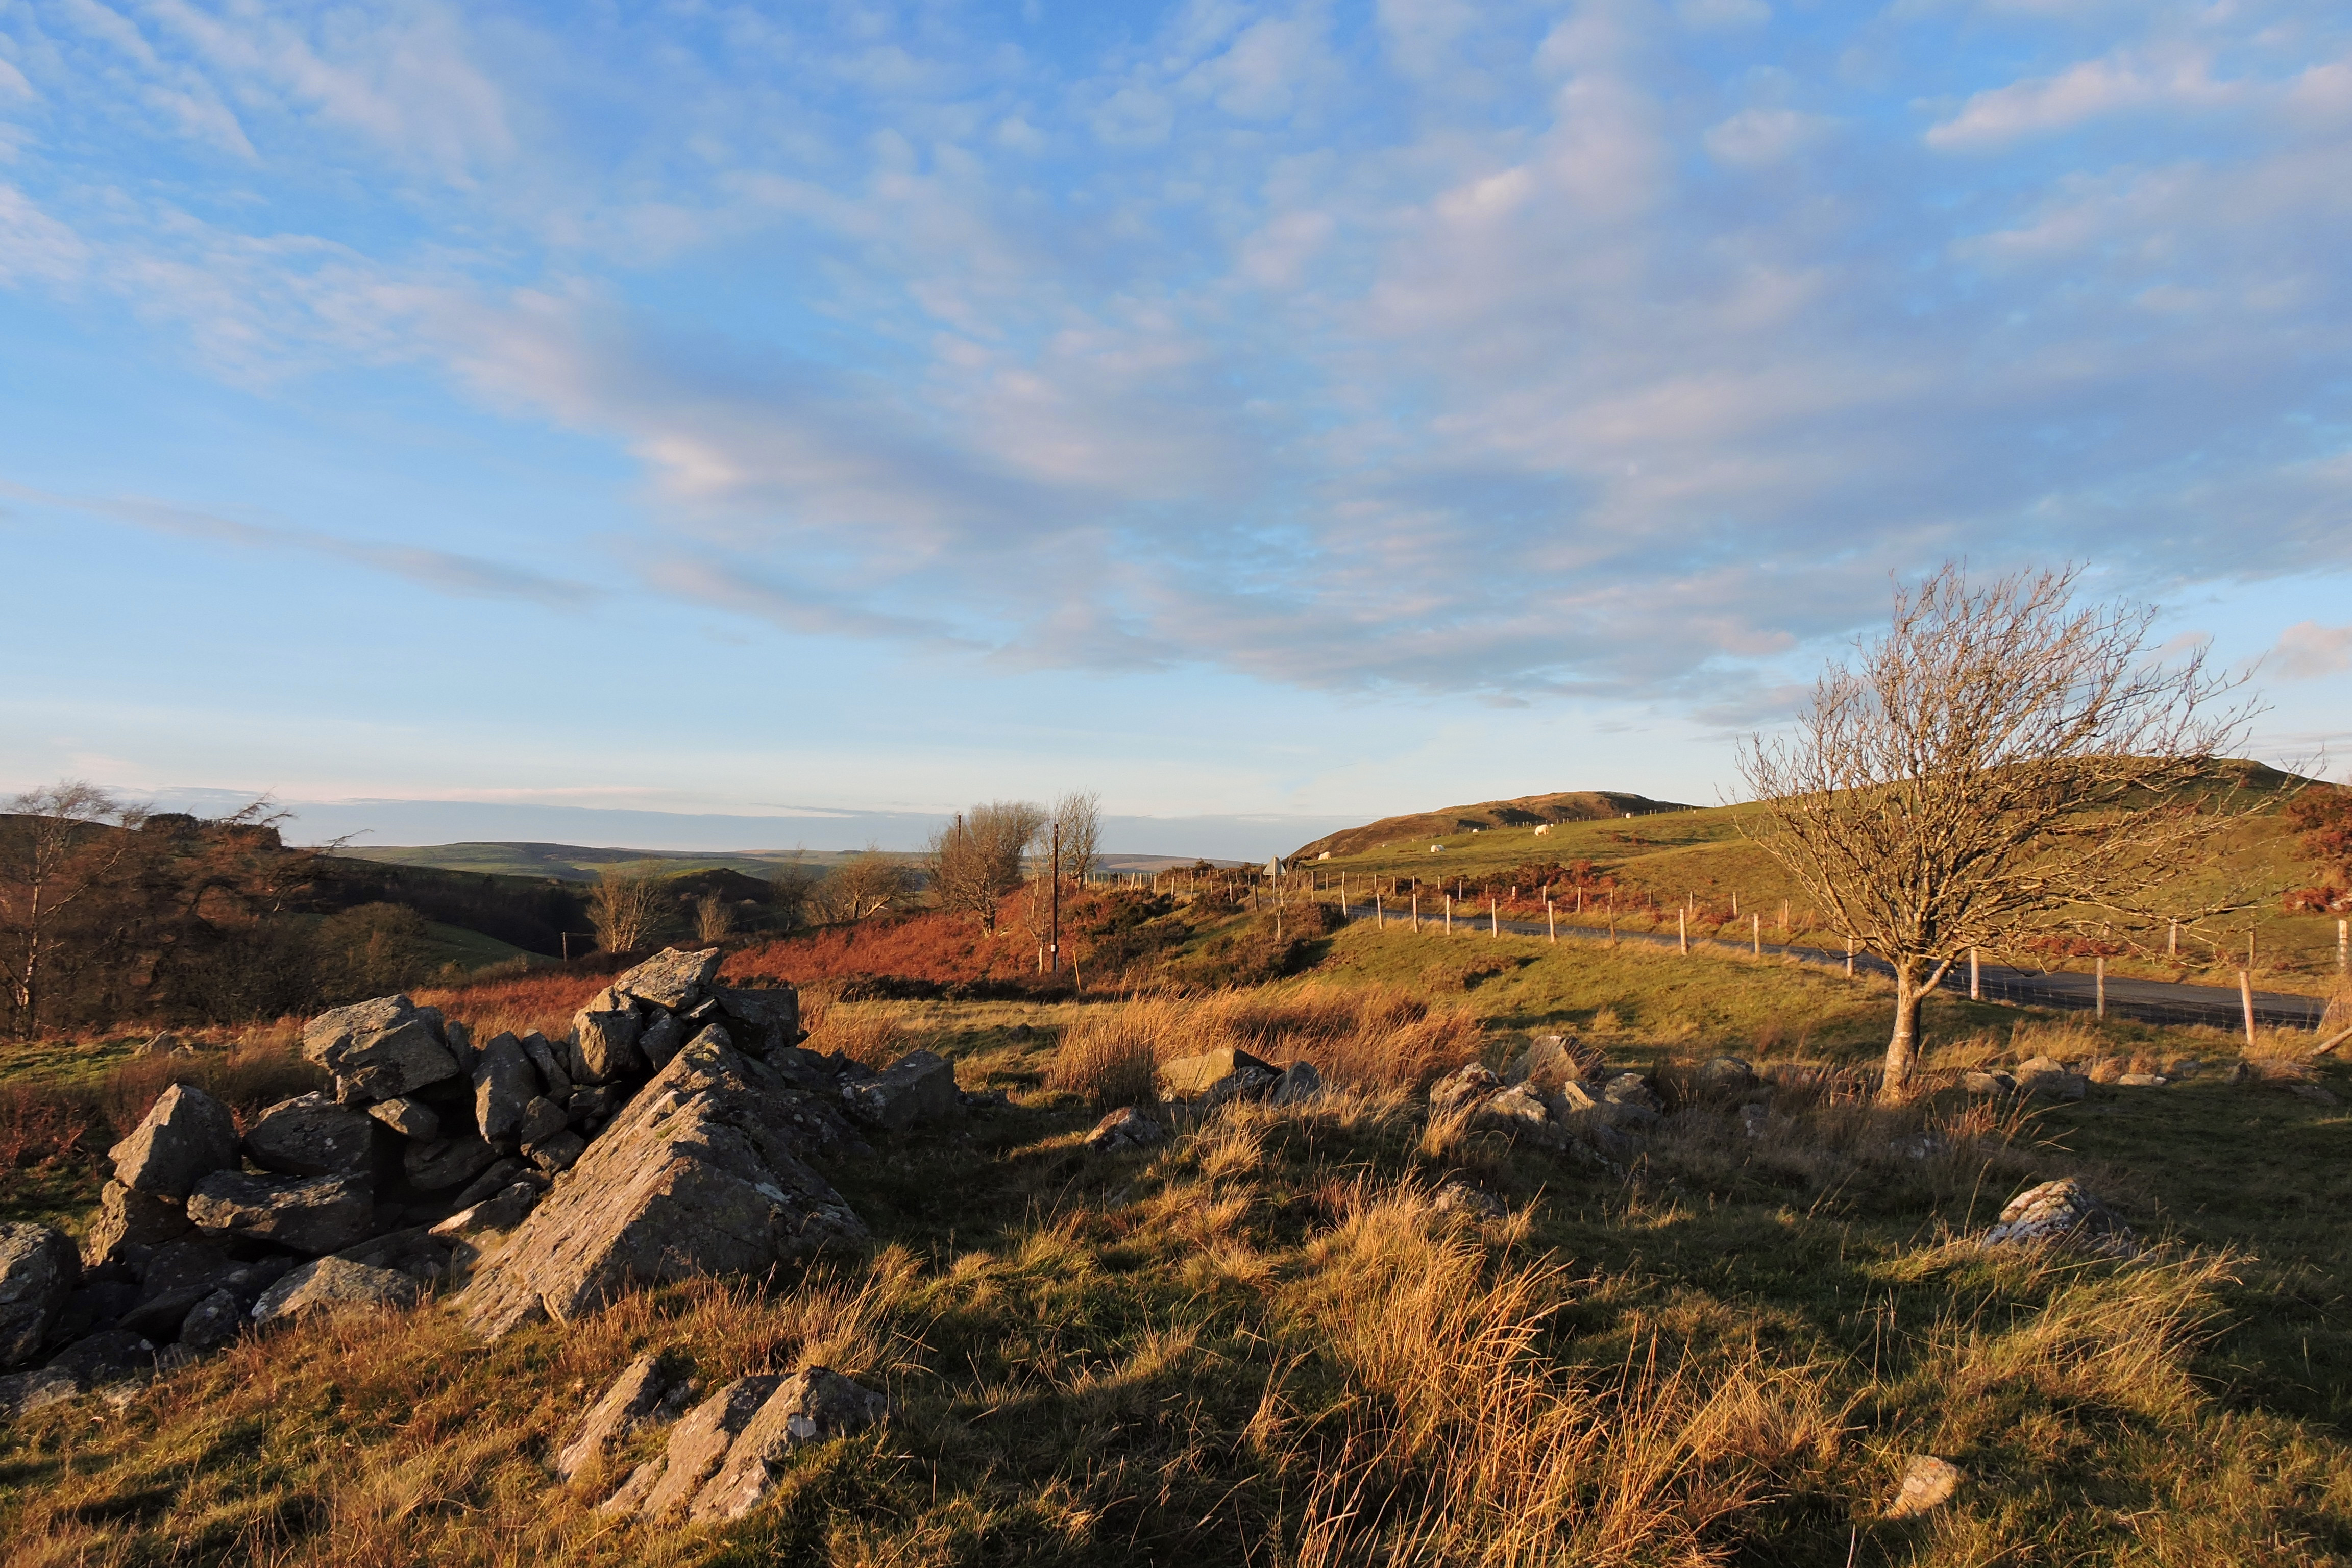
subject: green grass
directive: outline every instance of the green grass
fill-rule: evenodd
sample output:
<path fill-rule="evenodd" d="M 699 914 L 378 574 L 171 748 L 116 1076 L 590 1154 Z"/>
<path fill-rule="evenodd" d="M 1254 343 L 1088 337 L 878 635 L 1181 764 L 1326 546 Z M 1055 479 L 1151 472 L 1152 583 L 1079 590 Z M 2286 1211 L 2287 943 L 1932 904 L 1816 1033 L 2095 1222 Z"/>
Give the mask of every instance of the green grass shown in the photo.
<path fill-rule="evenodd" d="M 306 1325 L 175 1374 L 120 1412 L 89 1399 L 0 1432 L 0 1531 L 17 1563 L 1270 1563 L 1381 1561 L 1371 1514 L 1335 1523 L 1334 1484 L 1438 1537 L 1414 1562 L 1534 1562 L 1778 1566 L 2352 1563 L 2352 1241 L 2347 1110 L 2264 1083 L 2116 1089 L 2004 1121 L 1955 1094 L 1891 1111 L 1783 1086 L 1769 1137 L 1745 1138 L 1729 1106 L 1696 1105 L 1669 1121 L 1629 1181 L 1486 1137 L 1444 1133 L 1394 1096 L 1188 1121 L 1168 1149 L 1102 1159 L 1078 1147 L 1094 1112 L 1043 1086 L 1062 1037 L 1086 1003 L 837 1005 L 832 1026 L 887 1016 L 898 1038 L 953 1057 L 964 1085 L 1011 1089 L 1015 1104 L 827 1171 L 877 1235 L 875 1255 L 749 1289 L 692 1284 L 639 1295 L 589 1323 L 473 1346 L 446 1310 Z M 1485 1017 L 1493 1060 L 1538 1030 L 1574 1026 L 1625 1066 L 1673 1065 L 1724 1049 L 1768 1061 L 1853 1065 L 1876 1052 L 1888 1004 L 1880 989 L 1806 966 L 1517 939 L 1415 937 L 1354 928 L 1332 937 L 1318 967 L 1265 999 L 1380 984 L 1433 995 Z M 597 1518 L 593 1489 L 553 1489 L 541 1468 L 579 1411 L 639 1348 L 680 1348 L 709 1381 L 816 1358 L 889 1390 L 899 1413 L 888 1431 L 809 1450 L 766 1509 L 721 1531 L 655 1531 Z M 2156 1251 L 2142 1261 L 1996 1257 L 1955 1245 L 2025 1184 L 2074 1173 L 2118 1203 Z M 2219 1055 L 2217 1036 L 1958 1005 L 1931 1010 L 1931 1064 L 2014 1058 L 2060 1042 L 2074 1055 Z M 1916 1523 L 1880 1519 L 1907 1454 L 1946 1456 L 1972 1477 L 1957 1500 Z M 1506 1199 L 1514 1221 L 1479 1232 L 1396 1195 L 1461 1173 Z M 1602 1531 L 1634 1461 L 1675 1455 L 1672 1478 L 1622 1537 Z M 1522 1331 L 1507 1356 L 1451 1335 L 1484 1324 Z M 2318 1081 L 2352 1099 L 2352 1071 L 2328 1066 Z"/>

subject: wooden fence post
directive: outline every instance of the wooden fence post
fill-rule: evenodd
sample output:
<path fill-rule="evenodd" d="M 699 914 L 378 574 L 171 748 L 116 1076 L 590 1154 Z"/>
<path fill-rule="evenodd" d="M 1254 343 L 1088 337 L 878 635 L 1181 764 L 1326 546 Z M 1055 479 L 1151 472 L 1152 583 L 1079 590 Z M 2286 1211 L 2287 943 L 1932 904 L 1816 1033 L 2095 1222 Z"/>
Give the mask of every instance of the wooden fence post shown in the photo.
<path fill-rule="evenodd" d="M 1678 910 L 1678 937 L 1679 948 L 1682 954 L 1688 955 L 1689 946 L 1687 931 L 1687 910 Z"/>
<path fill-rule="evenodd" d="M 1498 909 L 1495 896 L 1490 893 L 1490 936 L 1499 937 L 1499 922 Z"/>
<path fill-rule="evenodd" d="M 2250 1052 L 2255 1042 L 2255 1015 L 2250 971 L 2242 969 L 2239 975 L 2245 1038 Z"/>
<path fill-rule="evenodd" d="M 1546 900 L 1546 909 L 1549 940 L 1552 944 L 1557 944 L 1557 931 L 1556 916 L 1552 900 L 1548 897 Z"/>
<path fill-rule="evenodd" d="M 1756 959 L 1760 960 L 1761 954 L 1760 925 L 1760 914 L 1751 913 L 1752 930 L 1753 955 Z"/>
<path fill-rule="evenodd" d="M 1421 925 L 1418 906 L 1418 887 L 1412 893 L 1412 930 L 1416 933 L 1420 932 Z"/>
<path fill-rule="evenodd" d="M 2103 1022 L 2106 1015 L 2105 975 L 2105 955 L 2097 955 L 2095 959 L 2095 1016 Z"/>
<path fill-rule="evenodd" d="M 2338 920 L 2337 966 L 2339 975 L 2352 973 L 2352 921 Z"/>
<path fill-rule="evenodd" d="M 1969 956 L 1969 969 L 1970 1000 L 1981 1001 L 1980 965 L 1979 949 L 1971 947 Z"/>
<path fill-rule="evenodd" d="M 1855 949 L 1853 938 L 1850 934 L 1846 941 L 1845 971 L 1846 976 L 1851 979 L 1855 975 Z"/>

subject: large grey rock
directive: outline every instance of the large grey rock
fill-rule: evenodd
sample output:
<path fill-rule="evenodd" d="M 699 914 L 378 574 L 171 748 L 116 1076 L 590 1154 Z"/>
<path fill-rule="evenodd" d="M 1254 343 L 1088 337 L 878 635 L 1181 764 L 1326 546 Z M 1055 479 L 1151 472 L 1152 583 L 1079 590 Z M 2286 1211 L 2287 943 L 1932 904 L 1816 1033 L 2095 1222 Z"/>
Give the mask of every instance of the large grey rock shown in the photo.
<path fill-rule="evenodd" d="M 1724 1056 L 1710 1058 L 1700 1065 L 1694 1076 L 1701 1089 L 1717 1093 L 1739 1093 L 1757 1087 L 1759 1081 L 1751 1065 L 1742 1058 Z"/>
<path fill-rule="evenodd" d="M 710 993 L 726 1022 L 729 1033 L 740 1048 L 755 1057 L 765 1057 L 795 1047 L 801 1038 L 799 1001 L 796 990 L 788 985 L 742 988 L 713 987 Z"/>
<path fill-rule="evenodd" d="M 689 1011 L 707 998 L 723 953 L 714 948 L 693 952 L 668 948 L 621 975 L 611 986 L 613 991 L 673 1012 Z"/>
<path fill-rule="evenodd" d="M 784 1379 L 766 1374 L 740 1378 L 717 1390 L 679 1421 L 672 1432 L 663 1458 L 648 1465 L 656 1468 L 636 1510 L 648 1521 L 657 1521 L 689 1505 L 726 1458 L 738 1435 L 747 1428 Z M 626 1492 L 638 1485 L 642 1470 L 623 1489 Z"/>
<path fill-rule="evenodd" d="M 469 1205 L 432 1226 L 431 1235 L 453 1242 L 469 1242 L 480 1237 L 507 1233 L 519 1226 L 537 1205 L 542 1191 L 531 1184 L 518 1182 L 491 1196 Z"/>
<path fill-rule="evenodd" d="M 82 1258 L 91 1267 L 126 1258 L 133 1250 L 161 1246 L 186 1236 L 192 1228 L 182 1203 L 124 1186 L 120 1182 L 109 1181 L 101 1190 L 99 1211 L 82 1242 Z"/>
<path fill-rule="evenodd" d="M 365 1112 L 338 1104 L 325 1093 L 314 1092 L 272 1105 L 257 1119 L 247 1131 L 245 1149 L 255 1163 L 270 1171 L 291 1175 L 362 1175 L 369 1172 L 376 1132 Z"/>
<path fill-rule="evenodd" d="M 588 1144 L 580 1133 L 566 1128 L 543 1140 L 526 1145 L 526 1151 L 540 1171 L 551 1176 L 570 1170 L 585 1152 Z"/>
<path fill-rule="evenodd" d="M 524 1160 L 509 1156 L 501 1159 L 475 1178 L 448 1201 L 454 1205 L 461 1208 L 502 1193 L 507 1187 L 524 1178 L 530 1168 Z M 530 1177 L 536 1190 L 544 1191 L 546 1183 L 535 1177 Z"/>
<path fill-rule="evenodd" d="M 1570 1131 L 1553 1115 L 1552 1107 L 1543 1095 L 1527 1084 L 1509 1086 L 1490 1097 L 1473 1117 L 1471 1126 L 1476 1130 L 1500 1131 L 1516 1142 L 1555 1151 L 1567 1147 Z"/>
<path fill-rule="evenodd" d="M 168 1087 L 136 1129 L 109 1151 L 117 1181 L 135 1190 L 184 1200 L 201 1178 L 234 1164 L 236 1155 L 236 1132 L 229 1111 L 202 1089 L 185 1084 Z"/>
<path fill-rule="evenodd" d="M 1661 1109 L 1660 1101 L 1645 1078 L 1641 1074 L 1628 1071 L 1613 1075 L 1607 1080 L 1603 1089 L 1603 1099 L 1615 1104 L 1638 1106 L 1654 1112 Z"/>
<path fill-rule="evenodd" d="M 2042 1184 L 2014 1196 L 2002 1209 L 1999 1221 L 1982 1237 L 1985 1246 L 2031 1247 L 2043 1245 L 2071 1245 L 2118 1256 L 2130 1256 L 2138 1250 L 2131 1231 L 2119 1216 L 2074 1179 L 2065 1178 Z"/>
<path fill-rule="evenodd" d="M 481 1137 L 489 1142 L 510 1144 L 517 1141 L 525 1106 L 539 1094 L 540 1087 L 530 1058 L 518 1037 L 503 1031 L 490 1038 L 482 1047 L 473 1073 L 477 1128 Z"/>
<path fill-rule="evenodd" d="M 315 1311 L 404 1309 L 414 1305 L 421 1292 L 418 1281 L 406 1274 L 329 1256 L 293 1269 L 260 1297 L 249 1314 L 254 1323 L 265 1325 Z"/>
<path fill-rule="evenodd" d="M 904 1056 L 874 1079 L 845 1086 L 841 1091 L 844 1107 L 853 1118 L 869 1126 L 899 1132 L 918 1124 L 940 1120 L 961 1110 L 951 1063 L 933 1053 L 919 1049 Z"/>
<path fill-rule="evenodd" d="M 1171 1099 L 1192 1100 L 1213 1105 L 1232 1100 L 1263 1098 L 1281 1078 L 1282 1069 L 1247 1052 L 1234 1048 L 1223 1048 L 1160 1064 L 1156 1077 L 1160 1093 Z"/>
<path fill-rule="evenodd" d="M 404 1096 L 421 1088 L 460 1075 L 459 1064 L 441 1036 L 439 1015 L 432 1009 L 418 1009 L 404 995 L 379 999 L 319 1015 L 305 1027 L 304 1054 L 329 1069 L 360 1100 L 388 1100 Z"/>
<path fill-rule="evenodd" d="M 636 1048 L 650 1070 L 657 1070 L 670 1059 L 689 1037 L 690 1026 L 676 1014 L 657 1010 L 637 1037 Z"/>
<path fill-rule="evenodd" d="M 398 1230 L 363 1241 L 332 1255 L 339 1259 L 376 1268 L 398 1272 L 423 1282 L 435 1283 L 450 1278 L 454 1247 L 450 1240 L 424 1226 Z"/>
<path fill-rule="evenodd" d="M 187 1215 L 198 1226 L 249 1239 L 271 1242 L 299 1253 L 319 1254 L 339 1250 L 363 1239 L 372 1225 L 373 1209 L 372 1185 L 365 1178 L 348 1176 L 290 1177 L 253 1175 L 224 1170 L 204 1179 L 191 1196 Z"/>
<path fill-rule="evenodd" d="M 77 1247 L 64 1235 L 46 1226 L 0 1222 L 0 1367 L 28 1360 L 37 1350 L 79 1279 L 80 1265 Z"/>
<path fill-rule="evenodd" d="M 523 1116 L 516 1128 L 516 1135 L 522 1146 L 527 1147 L 539 1143 L 565 1130 L 569 1125 L 569 1111 L 566 1106 L 541 1095 L 533 1099 L 525 1106 Z"/>
<path fill-rule="evenodd" d="M 500 1157 L 498 1151 L 468 1129 L 460 1136 L 409 1145 L 403 1157 L 404 1169 L 410 1184 L 422 1191 L 437 1192 L 464 1185 L 491 1167 Z"/>
<path fill-rule="evenodd" d="M 1269 1101 L 1276 1106 L 1303 1104 L 1319 1098 L 1324 1092 L 1325 1085 L 1319 1072 L 1311 1063 L 1302 1059 L 1288 1064 L 1268 1093 Z"/>
<path fill-rule="evenodd" d="M 646 1352 L 629 1363 L 586 1415 L 572 1439 L 558 1455 L 551 1467 L 559 1479 L 569 1481 L 601 1460 L 613 1448 L 642 1426 L 664 1417 L 666 1405 L 688 1383 L 687 1370 L 671 1357 Z"/>
<path fill-rule="evenodd" d="M 367 1113 L 371 1118 L 405 1138 L 418 1142 L 434 1142 L 441 1138 L 441 1120 L 430 1107 L 413 1098 L 398 1097 L 379 1101 L 367 1107 Z"/>
<path fill-rule="evenodd" d="M 695 1524 L 714 1524 L 738 1520 L 756 1507 L 778 1484 L 794 1448 L 856 1432 L 886 1420 L 888 1411 L 887 1400 L 826 1368 L 814 1367 L 790 1377 L 777 1386 L 731 1443 L 721 1464 L 688 1506 L 688 1519 Z"/>
<path fill-rule="evenodd" d="M 636 1044 L 643 1026 L 640 1016 L 633 1001 L 609 989 L 593 998 L 588 1005 L 574 1016 L 565 1065 L 570 1077 L 577 1083 L 597 1084 L 644 1073 L 645 1062 Z"/>
<path fill-rule="evenodd" d="M 72 1377 L 84 1390 L 152 1375 L 154 1370 L 155 1346 L 143 1336 L 129 1331 L 110 1330 L 86 1337 L 48 1360 L 47 1366 Z"/>
<path fill-rule="evenodd" d="M 569 1322 L 596 1310 L 631 1284 L 719 1273 L 761 1273 L 828 1245 L 862 1243 L 869 1233 L 842 1198 L 800 1159 L 808 1100 L 765 1067 L 704 1031 L 643 1088 L 467 1288 L 459 1301 L 476 1330 L 493 1339 L 521 1323 L 548 1317 Z"/>

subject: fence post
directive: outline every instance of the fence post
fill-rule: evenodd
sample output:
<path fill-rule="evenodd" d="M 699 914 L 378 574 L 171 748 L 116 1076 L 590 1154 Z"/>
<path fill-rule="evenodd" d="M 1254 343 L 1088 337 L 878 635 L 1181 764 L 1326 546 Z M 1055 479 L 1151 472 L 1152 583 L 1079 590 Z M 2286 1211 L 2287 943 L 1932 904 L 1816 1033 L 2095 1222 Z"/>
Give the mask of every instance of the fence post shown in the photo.
<path fill-rule="evenodd" d="M 1846 941 L 1845 970 L 1846 977 L 1851 978 L 1854 977 L 1855 966 L 1854 961 L 1855 955 L 1853 939 L 1850 934 Z"/>
<path fill-rule="evenodd" d="M 2338 920 L 2337 968 L 2339 975 L 2352 973 L 2352 921 Z"/>
<path fill-rule="evenodd" d="M 1416 934 L 1420 931 L 1421 925 L 1418 909 L 1418 890 L 1416 887 L 1412 895 L 1412 929 Z"/>
<path fill-rule="evenodd" d="M 2095 1016 L 2103 1021 L 2106 1015 L 2105 985 L 2105 962 L 2104 954 L 2095 957 Z"/>
<path fill-rule="evenodd" d="M 1682 954 L 1688 955 L 1689 946 L 1687 932 L 1687 910 L 1678 910 L 1678 937 L 1679 948 Z"/>
<path fill-rule="evenodd" d="M 1753 956 L 1760 961 L 1761 954 L 1760 926 L 1760 914 L 1751 913 L 1753 951 Z"/>
<path fill-rule="evenodd" d="M 2169 920 L 2168 940 L 2168 960 L 2178 959 L 2178 940 L 2179 922 L 2177 917 Z"/>
<path fill-rule="evenodd" d="M 1549 941 L 1555 945 L 1557 942 L 1557 933 L 1556 918 L 1553 902 L 1548 896 L 1546 900 L 1546 910 Z"/>
<path fill-rule="evenodd" d="M 1972 1001 L 1981 1001 L 1980 968 L 1979 949 L 1971 947 L 1969 956 L 1969 994 Z"/>
<path fill-rule="evenodd" d="M 2250 970 L 2241 970 L 2239 974 L 2245 1037 L 2249 1052 L 2253 1047 L 2255 1040 L 2255 1016 L 2251 980 Z"/>
<path fill-rule="evenodd" d="M 1497 904 L 1495 896 L 1490 893 L 1490 936 L 1499 936 L 1499 920 Z"/>
<path fill-rule="evenodd" d="M 1452 929 L 1452 904 L 1454 899 L 1451 893 L 1444 896 L 1444 934 L 1450 936 Z"/>

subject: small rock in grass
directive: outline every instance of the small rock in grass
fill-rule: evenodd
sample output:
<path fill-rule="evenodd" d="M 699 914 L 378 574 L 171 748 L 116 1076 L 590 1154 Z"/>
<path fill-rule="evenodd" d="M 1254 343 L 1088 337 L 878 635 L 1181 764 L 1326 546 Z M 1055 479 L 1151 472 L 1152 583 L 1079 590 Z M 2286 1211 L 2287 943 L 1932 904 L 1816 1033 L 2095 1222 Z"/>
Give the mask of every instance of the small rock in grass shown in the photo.
<path fill-rule="evenodd" d="M 2005 1095 L 2014 1092 L 2017 1087 L 2017 1079 L 2006 1072 L 1970 1070 L 1964 1075 L 1963 1086 L 1970 1093 L 1987 1095 Z"/>
<path fill-rule="evenodd" d="M 1889 1520 L 1901 1520 L 1920 1515 L 1949 1500 L 1966 1479 L 1965 1472 L 1942 1458 L 1932 1456 L 1916 1456 L 1906 1465 L 1897 1496 L 1883 1516 Z"/>
<path fill-rule="evenodd" d="M 1456 1111 L 1488 1099 L 1504 1087 L 1502 1079 L 1480 1063 L 1472 1062 L 1432 1083 L 1429 1097 L 1433 1111 L 1441 1114 Z"/>
<path fill-rule="evenodd" d="M 2147 1073 L 2125 1073 L 2115 1080 L 2120 1087 L 2147 1088 L 2162 1087 L 2169 1080 L 2162 1075 Z"/>
<path fill-rule="evenodd" d="M 1694 1076 L 1702 1089 L 1724 1093 L 1736 1093 L 1753 1089 L 1759 1081 L 1752 1066 L 1744 1059 L 1725 1056 L 1711 1058 L 1701 1064 Z"/>
<path fill-rule="evenodd" d="M 16 1418 L 79 1396 L 82 1390 L 77 1380 L 68 1373 L 47 1367 L 0 1378 L 0 1421 Z"/>
<path fill-rule="evenodd" d="M 553 1468 L 559 1479 L 569 1481 L 643 1426 L 661 1417 L 665 1404 L 687 1384 L 687 1369 L 664 1355 L 646 1352 L 631 1363 L 586 1415 L 577 1434 L 554 1459 Z"/>
<path fill-rule="evenodd" d="M 1433 1194 L 1433 1207 L 1440 1213 L 1462 1213 L 1478 1221 L 1497 1221 L 1507 1217 L 1507 1208 L 1500 1199 L 1465 1179 L 1456 1177 L 1442 1184 Z"/>
<path fill-rule="evenodd" d="M 1769 1106 L 1751 1102 L 1739 1107 L 1739 1115 L 1746 1136 L 1751 1139 L 1760 1139 L 1767 1134 L 1771 1117 Z"/>
<path fill-rule="evenodd" d="M 2137 1249 L 2131 1231 L 2116 1214 L 2073 1178 L 2064 1178 L 2039 1184 L 2013 1197 L 2002 1210 L 1998 1223 L 1982 1237 L 1986 1246 L 2079 1245 L 2117 1256 L 2132 1256 Z"/>
<path fill-rule="evenodd" d="M 1646 1079 L 1641 1074 L 1629 1071 L 1614 1075 L 1607 1080 L 1603 1092 L 1603 1099 L 1616 1104 L 1635 1105 L 1653 1111 L 1661 1110 L 1661 1102 Z"/>
<path fill-rule="evenodd" d="M 1230 1100 L 1259 1098 L 1269 1092 L 1281 1077 L 1281 1069 L 1248 1052 L 1232 1048 L 1223 1048 L 1162 1063 L 1157 1073 L 1161 1091 L 1171 1099 L 1192 1100 L 1213 1105 Z"/>
<path fill-rule="evenodd" d="M 1309 1062 L 1299 1060 L 1287 1065 L 1270 1091 L 1267 1099 L 1275 1105 L 1292 1105 L 1304 1103 L 1320 1096 L 1324 1089 L 1323 1081 L 1317 1068 Z"/>
<path fill-rule="evenodd" d="M 1086 1141 L 1087 1148 L 1097 1152 L 1152 1147 L 1165 1142 L 1166 1133 L 1158 1121 L 1135 1106 L 1129 1106 L 1110 1112 L 1100 1121 Z"/>
<path fill-rule="evenodd" d="M 826 1368 L 812 1367 L 781 1383 L 733 1440 L 716 1473 L 695 1497 L 688 1511 L 692 1523 L 708 1524 L 733 1521 L 752 1510 L 776 1486 L 794 1448 L 863 1430 L 887 1418 L 887 1399 Z"/>

